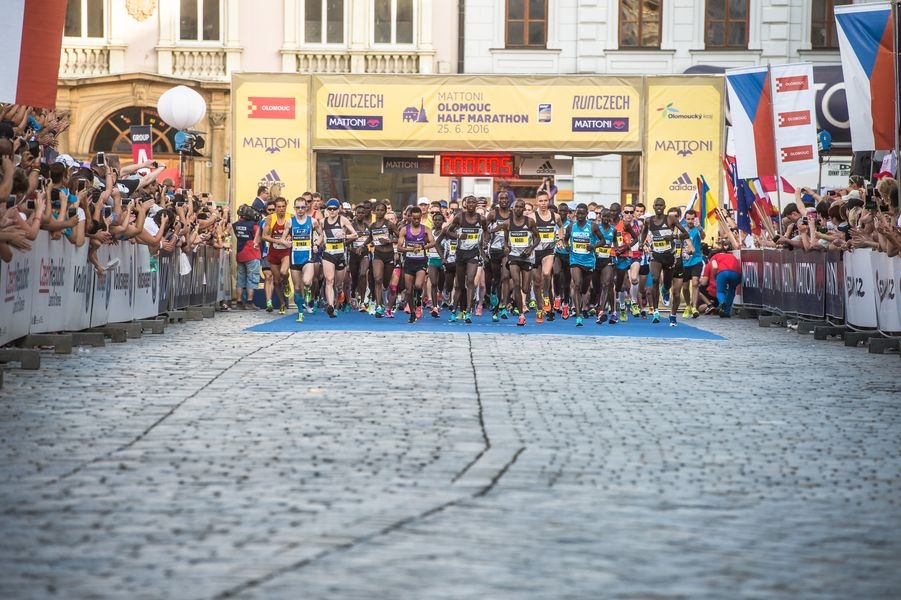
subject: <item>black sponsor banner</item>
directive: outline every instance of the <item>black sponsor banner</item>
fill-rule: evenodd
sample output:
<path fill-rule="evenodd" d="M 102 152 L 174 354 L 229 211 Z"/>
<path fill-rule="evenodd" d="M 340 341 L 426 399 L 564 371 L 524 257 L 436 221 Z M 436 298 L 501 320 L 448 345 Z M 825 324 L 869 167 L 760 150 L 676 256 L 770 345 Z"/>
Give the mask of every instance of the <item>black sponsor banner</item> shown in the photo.
<path fill-rule="evenodd" d="M 842 252 L 836 250 L 827 252 L 825 264 L 825 315 L 837 319 L 844 319 L 844 264 L 842 258 Z"/>
<path fill-rule="evenodd" d="M 219 274 L 220 266 L 220 251 L 212 248 L 208 248 L 206 258 L 206 275 L 204 285 L 204 304 L 209 305 L 213 305 L 217 303 Z"/>
<path fill-rule="evenodd" d="M 399 156 L 386 156 L 382 158 L 382 173 L 418 173 L 433 174 L 435 171 L 435 161 L 434 157 Z"/>
<path fill-rule="evenodd" d="M 191 296 L 193 265 L 193 254 L 179 251 L 178 258 L 175 266 L 176 272 L 174 278 L 174 299 L 173 309 L 184 309 L 191 305 Z M 189 271 L 184 274 L 184 271 Z"/>
<path fill-rule="evenodd" d="M 173 254 L 160 252 L 158 263 L 159 287 L 158 297 L 158 313 L 160 314 L 168 312 L 172 289 L 173 275 Z"/>
<path fill-rule="evenodd" d="M 793 285 L 794 313 L 798 315 L 822 319 L 824 315 L 825 289 L 826 278 L 825 271 L 826 253 L 814 251 L 792 251 L 793 265 Z"/>
<path fill-rule="evenodd" d="M 782 290 L 782 252 L 778 250 L 762 250 L 762 287 L 762 304 L 763 308 L 769 311 L 778 313 L 783 311 Z"/>
<path fill-rule="evenodd" d="M 742 280 L 742 304 L 747 307 L 754 308 L 759 308 L 763 306 L 763 250 L 742 250 L 740 254 L 741 256 Z"/>
<path fill-rule="evenodd" d="M 189 292 L 189 306 L 198 306 L 203 304 L 203 280 L 205 275 L 206 251 L 206 247 L 199 247 L 191 255 L 192 264 L 190 285 Z"/>

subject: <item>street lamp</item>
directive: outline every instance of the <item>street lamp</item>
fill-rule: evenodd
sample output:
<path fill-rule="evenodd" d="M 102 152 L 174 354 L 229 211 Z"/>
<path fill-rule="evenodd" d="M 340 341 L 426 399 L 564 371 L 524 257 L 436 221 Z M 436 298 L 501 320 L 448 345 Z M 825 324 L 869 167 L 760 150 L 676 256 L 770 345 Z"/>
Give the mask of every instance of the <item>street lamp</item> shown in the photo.
<path fill-rule="evenodd" d="M 156 107 L 163 121 L 180 131 L 176 136 L 177 150 L 179 154 L 179 182 L 181 186 L 185 187 L 184 175 L 186 155 L 191 153 L 196 143 L 196 132 L 190 131 L 190 127 L 196 125 L 204 116 L 207 108 L 205 100 L 199 93 L 188 87 L 179 85 L 162 94 Z M 196 145 L 202 148 L 202 141 Z"/>

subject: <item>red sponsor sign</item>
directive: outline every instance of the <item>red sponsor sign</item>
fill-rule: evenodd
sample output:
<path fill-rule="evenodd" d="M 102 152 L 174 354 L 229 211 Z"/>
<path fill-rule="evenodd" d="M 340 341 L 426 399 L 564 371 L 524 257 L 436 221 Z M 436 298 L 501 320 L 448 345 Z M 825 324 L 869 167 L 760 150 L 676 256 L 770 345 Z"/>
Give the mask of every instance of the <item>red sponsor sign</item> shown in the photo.
<path fill-rule="evenodd" d="M 801 91 L 809 89 L 809 83 L 807 75 L 796 75 L 798 76 L 776 77 L 776 93 L 787 92 Z"/>
<path fill-rule="evenodd" d="M 778 112 L 777 127 L 788 127 L 806 125 L 811 124 L 811 112 L 808 110 L 803 110 L 799 111 Z"/>
<path fill-rule="evenodd" d="M 796 146 L 784 147 L 780 149 L 782 160 L 782 162 L 789 162 L 809 160 L 813 159 L 815 155 L 813 145 L 806 145 L 804 146 Z"/>
<path fill-rule="evenodd" d="M 294 97 L 248 97 L 248 118 L 289 119 L 295 119 L 296 101 Z"/>

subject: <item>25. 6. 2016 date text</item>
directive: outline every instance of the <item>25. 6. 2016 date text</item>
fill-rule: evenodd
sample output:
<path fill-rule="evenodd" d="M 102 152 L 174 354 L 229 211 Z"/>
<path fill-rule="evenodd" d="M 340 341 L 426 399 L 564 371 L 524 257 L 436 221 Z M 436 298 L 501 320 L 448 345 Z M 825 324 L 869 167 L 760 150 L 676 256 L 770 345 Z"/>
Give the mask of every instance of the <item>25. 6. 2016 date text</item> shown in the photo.
<path fill-rule="evenodd" d="M 489 134 L 490 129 L 488 124 L 462 124 L 452 125 L 445 123 L 438 124 L 438 134 L 447 134 L 454 133 L 459 134 L 463 133 L 470 134 Z"/>

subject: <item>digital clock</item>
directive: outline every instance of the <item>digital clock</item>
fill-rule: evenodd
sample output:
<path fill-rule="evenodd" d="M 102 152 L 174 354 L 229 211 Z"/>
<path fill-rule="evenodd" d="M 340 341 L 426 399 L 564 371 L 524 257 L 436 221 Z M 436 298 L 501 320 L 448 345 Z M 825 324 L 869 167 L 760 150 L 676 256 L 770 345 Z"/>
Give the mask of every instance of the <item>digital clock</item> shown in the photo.
<path fill-rule="evenodd" d="M 514 173 L 514 165 L 513 156 L 509 154 L 441 154 L 440 159 L 440 175 L 448 177 L 467 176 L 474 176 L 508 178 L 512 177 Z"/>

